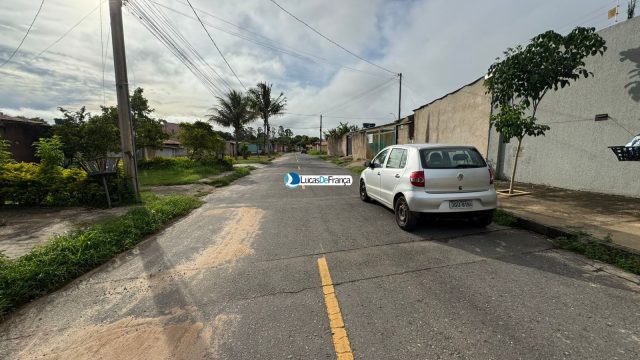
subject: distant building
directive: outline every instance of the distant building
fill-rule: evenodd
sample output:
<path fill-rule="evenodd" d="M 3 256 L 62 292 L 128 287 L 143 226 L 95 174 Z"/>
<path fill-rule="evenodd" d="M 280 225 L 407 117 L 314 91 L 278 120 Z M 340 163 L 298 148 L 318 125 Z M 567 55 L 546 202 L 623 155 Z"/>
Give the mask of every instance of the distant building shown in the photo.
<path fill-rule="evenodd" d="M 20 162 L 37 162 L 38 160 L 35 156 L 33 144 L 40 138 L 48 136 L 50 127 L 44 120 L 37 118 L 30 119 L 22 117 L 15 117 L 4 114 L 0 112 L 0 138 L 4 139 L 9 141 L 11 145 L 10 150 L 13 155 L 14 160 Z"/>

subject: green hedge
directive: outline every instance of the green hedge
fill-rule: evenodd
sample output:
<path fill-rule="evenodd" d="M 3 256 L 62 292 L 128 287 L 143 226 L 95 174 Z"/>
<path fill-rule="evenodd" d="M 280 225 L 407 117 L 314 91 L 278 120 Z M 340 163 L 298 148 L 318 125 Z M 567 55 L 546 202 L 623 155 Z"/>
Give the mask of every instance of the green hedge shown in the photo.
<path fill-rule="evenodd" d="M 203 204 L 199 199 L 183 196 L 174 196 L 158 197 L 152 196 L 145 205 L 131 210 L 124 215 L 57 237 L 36 247 L 29 253 L 14 260 L 0 257 L 0 318 L 13 309 L 40 296 L 58 289 L 75 278 L 106 262 L 122 251 L 130 249 L 146 236 L 156 231 L 172 219 L 185 214 Z"/>
<path fill-rule="evenodd" d="M 21 163 L 10 163 L 0 166 L 0 206 L 4 204 L 26 206 L 73 206 L 82 205 L 103 207 L 107 205 L 103 187 L 98 180 L 88 177 L 84 171 L 77 169 L 64 169 L 60 167 L 45 169 L 39 164 L 19 162 Z M 127 202 L 132 198 L 131 194 L 122 178 L 113 176 L 108 178 L 108 185 L 111 196 L 118 202 Z"/>

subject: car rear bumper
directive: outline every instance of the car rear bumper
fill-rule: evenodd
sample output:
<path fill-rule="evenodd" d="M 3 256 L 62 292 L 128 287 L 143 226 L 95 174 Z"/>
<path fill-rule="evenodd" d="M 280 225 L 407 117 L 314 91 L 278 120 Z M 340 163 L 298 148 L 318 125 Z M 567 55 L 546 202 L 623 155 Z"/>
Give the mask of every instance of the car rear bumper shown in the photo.
<path fill-rule="evenodd" d="M 428 193 L 424 191 L 412 191 L 404 193 L 406 199 L 411 211 L 429 213 L 457 213 L 482 211 L 495 209 L 497 206 L 497 195 L 494 187 L 486 191 L 478 192 L 456 193 L 446 193 L 440 194 Z M 469 208 L 459 208 L 451 209 L 449 202 L 451 200 L 471 200 L 473 206 Z"/>

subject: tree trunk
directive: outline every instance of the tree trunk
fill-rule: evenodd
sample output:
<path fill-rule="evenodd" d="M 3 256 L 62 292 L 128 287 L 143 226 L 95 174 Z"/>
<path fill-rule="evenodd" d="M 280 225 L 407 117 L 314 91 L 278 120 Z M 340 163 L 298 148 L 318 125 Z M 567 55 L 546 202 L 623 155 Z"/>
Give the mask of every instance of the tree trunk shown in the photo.
<path fill-rule="evenodd" d="M 236 129 L 234 133 L 234 144 L 233 151 L 235 159 L 236 161 L 238 158 L 238 129 Z"/>
<path fill-rule="evenodd" d="M 521 143 L 522 139 L 518 139 L 518 144 L 516 152 L 516 154 L 512 171 L 512 175 L 510 181 L 509 194 L 512 194 L 514 185 L 515 177 L 518 161 L 519 154 L 521 147 Z"/>

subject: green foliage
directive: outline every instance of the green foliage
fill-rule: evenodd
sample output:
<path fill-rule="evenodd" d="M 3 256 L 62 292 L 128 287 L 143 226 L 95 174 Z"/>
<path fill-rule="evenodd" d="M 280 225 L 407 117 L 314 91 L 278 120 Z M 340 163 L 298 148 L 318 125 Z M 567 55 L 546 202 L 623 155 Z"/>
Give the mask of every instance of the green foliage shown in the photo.
<path fill-rule="evenodd" d="M 215 157 L 216 154 L 224 151 L 225 142 L 213 130 L 210 124 L 201 121 L 197 121 L 193 123 L 180 123 L 180 132 L 178 133 L 178 137 L 181 142 L 187 149 L 191 159 L 200 160 L 206 159 L 208 157 Z"/>
<path fill-rule="evenodd" d="M 107 205 L 103 187 L 95 180 L 88 177 L 84 171 L 77 169 L 65 169 L 58 167 L 44 171 L 41 164 L 19 162 L 6 164 L 0 174 L 0 206 L 7 204 L 17 206 L 75 206 L 82 205 L 102 207 Z M 131 194 L 122 178 L 112 177 L 107 180 L 111 196 L 118 202 L 125 203 L 131 200 Z"/>
<path fill-rule="evenodd" d="M 215 159 L 210 159 L 198 161 L 187 158 L 162 158 L 158 157 L 150 160 L 143 160 L 138 163 L 139 173 L 139 181 L 142 186 L 152 186 L 175 185 L 194 183 L 207 177 L 219 174 L 224 171 L 232 170 L 233 165 L 228 162 Z"/>
<path fill-rule="evenodd" d="M 595 28 L 577 27 L 565 37 L 553 31 L 545 32 L 533 38 L 526 47 L 509 48 L 504 52 L 505 58 L 499 59 L 489 67 L 488 73 L 490 77 L 484 82 L 492 96 L 494 104 L 501 106 L 512 105 L 517 101 L 526 109 L 533 105 L 534 114 L 540 101 L 549 90 L 563 88 L 581 77 L 586 77 L 594 75 L 586 69 L 584 59 L 598 54 L 602 55 L 606 50 L 605 41 L 595 32 Z"/>
<path fill-rule="evenodd" d="M 356 125 L 350 125 L 347 123 L 349 122 L 345 123 L 340 122 L 338 127 L 331 129 L 326 132 L 324 132 L 325 138 L 329 139 L 330 138 L 338 138 L 346 134 L 351 132 L 358 131 L 359 127 Z"/>
<path fill-rule="evenodd" d="M 243 158 L 243 159 L 247 159 L 249 156 L 249 148 L 247 144 L 245 143 L 240 144 L 239 153 Z"/>
<path fill-rule="evenodd" d="M 62 150 L 63 145 L 59 136 L 55 135 L 50 138 L 41 138 L 36 142 L 34 143 L 35 151 L 35 155 L 40 159 L 41 165 L 41 169 L 54 169 L 63 165 L 64 158 L 64 154 Z"/>
<path fill-rule="evenodd" d="M 1 167 L 5 164 L 13 162 L 12 154 L 10 151 L 10 143 L 8 140 L 2 139 L 0 137 L 0 167 Z"/>
<path fill-rule="evenodd" d="M 231 90 L 222 97 L 217 97 L 218 103 L 217 107 L 212 108 L 214 114 L 209 116 L 209 121 L 214 122 L 225 127 L 232 127 L 234 130 L 234 139 L 237 147 L 242 132 L 244 127 L 247 123 L 251 122 L 256 118 L 257 114 L 250 109 L 250 100 L 241 93 L 235 90 Z M 237 148 L 236 150 L 234 156 L 237 158 Z"/>
<path fill-rule="evenodd" d="M 504 105 L 499 113 L 492 115 L 490 119 L 491 123 L 495 127 L 498 132 L 502 134 L 504 143 L 508 143 L 513 137 L 520 141 L 526 136 L 544 136 L 546 131 L 550 129 L 549 125 L 539 124 L 536 123 L 536 118 L 524 115 L 524 105 Z"/>
<path fill-rule="evenodd" d="M 0 316 L 4 316 L 13 309 L 38 297 L 58 289 L 75 278 L 106 262 L 123 251 L 130 249 L 146 236 L 158 230 L 170 220 L 183 215 L 200 206 L 202 202 L 194 198 L 183 196 L 149 197 L 144 206 L 135 208 L 123 215 L 55 238 L 34 248 L 30 253 L 14 260 L 4 258 L 0 259 Z"/>
<path fill-rule="evenodd" d="M 518 221 L 518 218 L 505 211 L 500 209 L 496 209 L 493 220 L 496 224 L 504 226 L 512 227 L 516 225 Z"/>
<path fill-rule="evenodd" d="M 322 155 L 326 155 L 326 151 L 321 151 L 314 149 L 313 150 L 309 150 L 308 153 L 310 155 L 316 155 L 314 156 Z"/>
<path fill-rule="evenodd" d="M 130 99 L 130 104 L 133 117 L 132 118 L 133 126 L 135 130 L 136 138 L 136 147 L 139 149 L 147 148 L 154 149 L 161 149 L 163 141 L 169 138 L 169 135 L 164 131 L 163 120 L 154 119 L 151 115 L 155 110 L 148 106 L 148 101 L 143 95 L 143 88 L 137 87 Z"/>
<path fill-rule="evenodd" d="M 586 78 L 594 75 L 586 69 L 584 60 L 590 56 L 601 55 L 606 51 L 605 40 L 596 33 L 594 28 L 577 27 L 565 36 L 550 30 L 534 37 L 526 47 L 507 48 L 504 59 L 499 59 L 487 69 L 489 76 L 484 83 L 492 97 L 492 106 L 498 105 L 498 113 L 491 117 L 491 122 L 502 135 L 505 142 L 515 137 L 518 143 L 511 176 L 510 194 L 513 190 L 521 142 L 525 136 L 543 136 L 550 126 L 536 124 L 536 111 L 541 101 L 549 90 L 557 90 L 582 77 Z M 523 115 L 531 109 L 531 116 Z"/>
<path fill-rule="evenodd" d="M 239 167 L 234 170 L 234 172 L 228 175 L 212 180 L 207 184 L 218 187 L 222 187 L 227 186 L 236 180 L 245 176 L 249 175 L 254 168 L 250 167 Z"/>
<path fill-rule="evenodd" d="M 630 272 L 640 275 L 640 255 L 634 254 L 612 246 L 605 242 L 601 242 L 587 236 L 579 235 L 571 237 L 560 237 L 553 240 L 553 245 L 559 248 L 576 252 L 584 255 L 589 258 L 611 264 Z"/>
<path fill-rule="evenodd" d="M 100 115 L 93 116 L 82 108 L 75 112 L 71 112 L 63 108 L 58 108 L 62 113 L 62 118 L 55 119 L 55 124 L 53 128 L 54 135 L 59 136 L 62 143 L 62 150 L 66 159 L 65 166 L 71 165 L 75 161 L 83 159 L 88 159 L 92 160 L 105 157 L 110 152 L 120 152 L 120 134 L 118 126 L 118 117 L 117 108 L 113 107 L 102 107 Z"/>
<path fill-rule="evenodd" d="M 269 138 L 271 131 L 269 121 L 270 117 L 283 114 L 286 109 L 287 98 L 281 92 L 277 98 L 271 97 L 272 85 L 265 82 L 260 82 L 253 88 L 249 89 L 247 95 L 249 99 L 251 109 L 260 116 L 263 121 L 264 126 L 262 134 L 263 145 L 269 142 Z"/>

